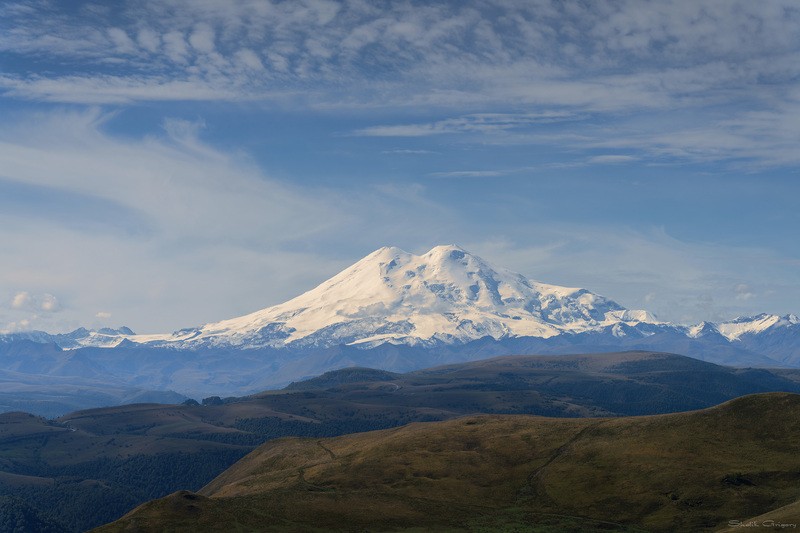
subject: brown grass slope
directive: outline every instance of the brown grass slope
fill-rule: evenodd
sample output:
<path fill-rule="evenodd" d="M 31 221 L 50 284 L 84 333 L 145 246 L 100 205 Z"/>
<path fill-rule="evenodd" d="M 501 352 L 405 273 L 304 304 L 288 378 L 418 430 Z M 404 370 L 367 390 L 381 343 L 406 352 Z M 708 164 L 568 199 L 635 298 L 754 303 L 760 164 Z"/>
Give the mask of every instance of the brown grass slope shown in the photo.
<path fill-rule="evenodd" d="M 719 531 L 722 533 L 728 533 L 739 532 L 744 530 L 769 531 L 789 531 L 796 530 L 800 525 L 800 500 L 752 518 L 739 518 L 731 519 L 725 528 Z"/>
<path fill-rule="evenodd" d="M 495 531 L 588 531 L 636 529 L 652 531 L 697 531 L 723 528 L 731 521 L 776 510 L 800 500 L 800 395 L 772 393 L 744 397 L 710 409 L 680 414 L 608 419 L 559 419 L 525 416 L 472 416 L 438 423 L 417 423 L 394 429 L 326 439 L 280 439 L 260 446 L 197 493 L 182 492 L 144 505 L 98 531 L 395 531 L 404 530 Z"/>

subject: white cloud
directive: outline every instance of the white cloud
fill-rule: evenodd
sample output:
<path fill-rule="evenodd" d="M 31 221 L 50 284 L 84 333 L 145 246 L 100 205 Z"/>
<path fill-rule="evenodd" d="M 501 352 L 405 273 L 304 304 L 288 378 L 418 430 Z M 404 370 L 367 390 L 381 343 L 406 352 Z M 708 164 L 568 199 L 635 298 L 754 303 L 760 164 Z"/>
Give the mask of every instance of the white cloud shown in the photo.
<path fill-rule="evenodd" d="M 141 28 L 137 34 L 137 41 L 139 46 L 151 53 L 157 53 L 161 45 L 161 39 L 160 35 L 150 28 Z"/>
<path fill-rule="evenodd" d="M 32 324 L 30 320 L 26 319 L 22 319 L 17 321 L 13 321 L 6 324 L 5 327 L 0 327 L 0 333 L 4 334 L 8 333 L 12 333 L 20 331 L 27 331 L 31 329 Z"/>
<path fill-rule="evenodd" d="M 357 2 L 288 2 L 277 5 L 248 2 L 177 2 L 122 5 L 122 13 L 136 22 L 136 27 L 119 27 L 122 19 L 110 18 L 108 35 L 97 34 L 96 23 L 53 10 L 21 14 L 12 4 L 5 9 L 16 29 L 0 40 L 0 49 L 45 54 L 83 61 L 111 62 L 117 53 L 128 59 L 134 47 L 130 34 L 151 55 L 161 51 L 159 35 L 163 35 L 163 55 L 135 65 L 141 75 L 153 77 L 165 67 L 204 69 L 210 56 L 218 54 L 229 63 L 242 49 L 254 51 L 242 63 L 253 69 L 259 60 L 266 68 L 259 85 L 270 85 L 270 75 L 280 75 L 280 83 L 311 80 L 319 87 L 345 80 L 362 92 L 374 79 L 373 67 L 384 73 L 378 98 L 395 102 L 445 101 L 457 94 L 477 102 L 533 102 L 603 109 L 673 103 L 711 86 L 733 92 L 750 86 L 761 73 L 790 82 L 799 68 L 791 58 L 799 49 L 794 27 L 800 18 L 800 9 L 794 3 L 775 0 L 767 10 L 745 1 L 705 3 L 689 7 L 683 2 L 595 2 L 577 7 L 543 1 L 535 4 L 469 2 L 411 7 L 399 2 L 371 8 Z M 684 83 L 676 87 L 670 82 L 704 71 L 705 77 L 693 77 L 699 84 Z M 645 75 L 641 82 L 612 73 L 633 70 Z M 730 79 L 721 79 L 709 64 L 727 68 Z M 177 70 L 172 77 L 185 78 L 190 72 Z M 256 55 L 263 50 L 266 64 Z"/>
<path fill-rule="evenodd" d="M 354 135 L 364 136 L 385 137 L 416 137 L 458 132 L 458 130 L 452 129 L 448 129 L 439 123 L 432 123 L 428 124 L 392 125 L 374 126 L 354 131 Z"/>
<path fill-rule="evenodd" d="M 188 294 L 210 290 L 215 302 L 222 312 L 235 308 L 248 279 L 260 290 L 261 299 L 254 293 L 247 298 L 276 303 L 275 289 L 286 276 L 304 275 L 309 269 L 292 267 L 286 272 L 279 272 L 305 254 L 280 250 L 298 241 L 312 242 L 335 230 L 349 218 L 336 195 L 308 193 L 265 177 L 242 153 L 233 158 L 207 146 L 197 139 L 197 125 L 178 121 L 166 122 L 173 140 L 150 138 L 130 141 L 111 137 L 99 131 L 107 117 L 95 111 L 91 113 L 62 113 L 40 116 L 0 134 L 0 166 L 6 179 L 46 190 L 67 191 L 73 195 L 92 195 L 89 209 L 62 216 L 92 218 L 94 209 L 104 209 L 103 203 L 139 212 L 139 218 L 130 220 L 132 230 L 115 233 L 91 228 L 87 231 L 64 228 L 64 223 L 30 204 L 23 219 L 12 213 L 0 214 L 0 236 L 9 255 L 0 274 L 0 285 L 25 286 L 34 289 L 14 296 L 12 307 L 52 312 L 61 308 L 53 294 L 69 295 L 70 309 L 63 319 L 81 323 L 72 310 L 116 306 L 118 298 L 127 301 L 115 315 L 123 319 L 131 317 L 130 307 L 151 308 L 152 321 L 165 320 L 164 326 L 192 323 L 191 313 L 186 313 L 185 303 L 197 298 Z M 235 273 L 231 279 L 223 276 L 208 287 L 209 278 L 221 272 Z M 146 234 L 134 230 L 141 223 L 151 228 Z M 58 269 L 51 269 L 52 257 L 59 257 Z M 280 296 L 289 297 L 284 288 Z"/>
<path fill-rule="evenodd" d="M 35 302 L 24 310 L 39 315 L 29 319 L 32 327 L 53 331 L 70 330 L 97 319 L 97 309 L 114 309 L 114 319 L 141 332 L 166 331 L 239 315 L 291 298 L 384 244 L 410 242 L 424 238 L 442 238 L 456 226 L 453 211 L 427 199 L 423 188 L 406 185 L 356 189 L 345 192 L 296 186 L 266 177 L 245 154 L 220 152 L 201 141 L 201 124 L 177 120 L 165 120 L 165 135 L 137 139 L 111 136 L 102 131 L 112 117 L 97 110 L 84 113 L 62 111 L 23 117 L 23 122 L 0 131 L 0 162 L 5 180 L 82 201 L 81 208 L 55 213 L 42 209 L 30 192 L 13 211 L 0 211 L 0 235 L 5 251 L 0 286 L 25 287 L 27 295 L 19 296 L 19 304 Z M 52 257 L 58 257 L 58 269 L 52 268 Z"/>
<path fill-rule="evenodd" d="M 207 148 L 203 145 L 199 139 L 200 132 L 207 126 L 203 120 L 188 121 L 188 120 L 167 117 L 162 122 L 162 126 L 164 130 L 171 139 L 183 146 L 195 150 L 208 153 Z"/>
<path fill-rule="evenodd" d="M 108 116 L 95 111 L 87 113 L 67 113 L 41 118 L 46 124 L 7 130 L 0 138 L 0 161 L 6 175 L 15 180 L 46 187 L 63 187 L 71 191 L 113 201 L 122 201 L 151 217 L 160 228 L 174 232 L 176 237 L 183 231 L 205 228 L 209 235 L 227 231 L 231 239 L 236 240 L 236 232 L 228 232 L 233 228 L 247 229 L 247 233 L 264 231 L 264 238 L 271 234 L 275 224 L 284 227 L 284 235 L 303 234 L 325 225 L 321 218 L 327 214 L 335 221 L 329 207 L 299 195 L 286 185 L 265 179 L 254 165 L 241 154 L 236 159 L 202 144 L 197 138 L 200 124 L 177 120 L 165 120 L 165 128 L 178 143 L 172 145 L 152 137 L 134 142 L 125 142 L 103 134 L 99 129 Z M 220 209 L 230 210 L 226 215 L 227 227 L 222 228 L 203 213 L 220 213 Z M 50 171 L 54 168 L 62 169 L 57 174 Z"/>
<path fill-rule="evenodd" d="M 21 291 L 16 293 L 13 297 L 11 301 L 11 307 L 14 309 L 27 309 L 33 306 L 33 300 L 29 292 Z"/>
<path fill-rule="evenodd" d="M 163 39 L 166 56 L 171 62 L 181 64 L 187 62 L 188 53 L 188 47 L 183 33 L 179 31 L 171 31 L 164 34 Z"/>
<path fill-rule="evenodd" d="M 353 135 L 362 136 L 385 137 L 413 137 L 459 133 L 499 133 L 536 124 L 547 123 L 568 120 L 573 120 L 577 118 L 574 114 L 565 112 L 551 111 L 552 112 L 510 114 L 488 113 L 468 115 L 429 123 L 373 126 L 355 131 Z"/>
<path fill-rule="evenodd" d="M 112 317 L 112 314 L 108 312 L 102 311 L 100 311 L 95 314 L 95 318 L 103 320 L 106 320 Z"/>
<path fill-rule="evenodd" d="M 422 138 L 418 143 L 439 153 L 438 141 L 471 143 L 482 148 L 513 144 L 534 145 L 531 154 L 557 148 L 576 167 L 590 164 L 728 161 L 751 167 L 800 164 L 800 94 L 797 90 L 800 6 L 792 2 L 711 1 L 707 2 L 455 2 L 432 4 L 306 1 L 278 2 L 168 0 L 163 2 L 121 2 L 118 9 L 99 10 L 90 17 L 75 16 L 55 3 L 45 11 L 16 1 L 0 4 L 0 19 L 14 31 L 0 32 L 0 51 L 21 60 L 6 64 L 0 78 L 3 99 L 114 106 L 118 109 L 139 102 L 235 102 L 251 109 L 321 109 L 335 113 L 360 109 L 357 136 Z M 64 304 L 59 313 L 45 313 L 34 303 L 32 325 L 78 326 L 99 309 L 114 309 L 114 318 L 151 317 L 141 329 L 184 326 L 248 311 L 292 296 L 380 245 L 393 244 L 409 247 L 472 239 L 486 258 L 552 282 L 583 284 L 633 306 L 657 293 L 658 314 L 673 317 L 696 315 L 698 302 L 715 312 L 749 308 L 789 277 L 765 260 L 774 283 L 762 289 L 742 267 L 758 252 L 711 246 L 713 257 L 694 257 L 701 249 L 667 237 L 600 226 L 545 230 L 519 223 L 520 230 L 491 226 L 491 220 L 433 200 L 453 182 L 427 180 L 435 194 L 418 184 L 389 182 L 342 192 L 294 186 L 265 176 L 247 156 L 216 150 L 203 141 L 202 121 L 164 120 L 163 131 L 148 137 L 120 139 L 103 132 L 109 115 L 96 111 L 8 118 L 0 132 L 1 179 L 81 200 L 90 208 L 49 214 L 33 206 L 0 212 L 0 238 L 10 260 L 0 275 L 0 286 L 24 288 L 30 296 L 56 293 Z M 513 161 L 507 170 L 467 161 L 435 169 L 441 177 L 490 177 L 522 172 Z M 389 153 L 425 153 L 429 150 L 397 149 Z M 491 247 L 490 237 L 513 245 Z M 759 289 L 736 292 L 737 283 Z M 372 139 L 379 151 L 387 141 Z M 59 270 L 47 267 L 58 256 Z"/>
<path fill-rule="evenodd" d="M 49 312 L 54 312 L 60 310 L 60 305 L 56 297 L 50 294 L 43 294 L 40 299 L 39 306 L 42 311 Z"/>
<path fill-rule="evenodd" d="M 508 173 L 497 170 L 474 170 L 472 171 L 460 171 L 438 172 L 431 173 L 431 176 L 441 178 L 472 178 L 495 177 L 501 176 Z"/>
<path fill-rule="evenodd" d="M 248 68 L 256 71 L 260 71 L 264 70 L 264 66 L 260 58 L 253 50 L 249 49 L 242 49 L 236 52 L 236 57 L 239 62 Z"/>
<path fill-rule="evenodd" d="M 32 294 L 27 291 L 18 291 L 12 296 L 10 304 L 11 309 L 19 311 L 26 311 L 35 312 L 42 311 L 48 313 L 58 312 L 62 308 L 57 298 L 51 294 L 47 293 L 39 294 Z"/>
<path fill-rule="evenodd" d="M 737 300 L 746 301 L 756 297 L 756 295 L 751 289 L 749 285 L 745 284 L 737 284 L 735 288 L 735 297 Z"/>
<path fill-rule="evenodd" d="M 123 29 L 114 27 L 108 29 L 108 33 L 109 37 L 115 46 L 118 53 L 127 54 L 134 52 L 136 48 L 134 43 L 128 35 Z"/>
<path fill-rule="evenodd" d="M 9 2 L 1 9 L 14 31 L 0 34 L 0 51 L 53 59 L 73 71 L 69 76 L 8 69 L 0 78 L 0 88 L 9 97 L 72 103 L 115 104 L 157 100 L 276 100 L 305 108 L 370 107 L 450 110 L 451 118 L 429 122 L 378 125 L 359 129 L 356 135 L 412 137 L 459 133 L 508 133 L 546 120 L 559 121 L 577 115 L 619 124 L 638 113 L 685 110 L 684 117 L 658 121 L 660 128 L 608 128 L 601 139 L 610 150 L 638 146 L 650 155 L 692 160 L 736 160 L 741 148 L 754 165 L 789 165 L 797 163 L 797 108 L 789 105 L 800 69 L 800 39 L 794 29 L 800 21 L 800 8 L 795 1 L 775 0 L 763 5 L 743 0 L 700 2 L 594 2 L 586 4 L 497 2 L 462 2 L 411 6 L 398 2 L 377 7 L 358 2 L 307 1 L 276 4 L 244 1 L 217 3 L 174 0 L 167 2 L 122 3 L 119 10 L 100 10 L 90 19 L 56 9 L 30 10 L 22 2 Z M 507 113 L 464 114 L 464 110 L 500 110 Z M 124 65 L 124 73 L 106 71 L 106 65 Z M 516 116 L 520 123 L 503 122 Z"/>
<path fill-rule="evenodd" d="M 763 296 L 751 290 L 753 283 L 733 283 L 747 276 L 769 285 L 771 290 L 797 295 L 799 290 L 790 280 L 792 273 L 787 258 L 772 250 L 680 241 L 658 229 L 642 230 L 619 226 L 596 227 L 551 223 L 544 227 L 520 224 L 518 238 L 463 241 L 465 247 L 498 265 L 502 265 L 536 280 L 572 287 L 582 287 L 610 298 L 629 308 L 650 310 L 662 319 L 684 323 L 695 323 L 705 320 L 728 320 L 738 316 L 754 315 L 769 308 Z M 768 310 L 779 313 L 792 312 L 790 295 L 785 301 L 786 308 Z M 758 265 L 754 271 L 746 265 Z"/>
<path fill-rule="evenodd" d="M 392 150 L 384 150 L 380 152 L 383 154 L 406 155 L 422 155 L 433 154 L 438 153 L 432 150 L 418 149 L 394 149 Z"/>
<path fill-rule="evenodd" d="M 205 23 L 198 23 L 194 28 L 188 39 L 192 47 L 199 52 L 207 54 L 215 52 L 215 36 L 213 28 L 209 25 Z"/>
<path fill-rule="evenodd" d="M 194 79 L 176 80 L 163 77 L 137 77 L 103 76 L 94 77 L 68 76 L 56 79 L 42 78 L 33 78 L 25 80 L 0 76 L 0 88 L 4 88 L 8 96 L 36 95 L 38 99 L 54 102 L 65 102 L 81 104 L 124 104 L 136 101 L 180 101 L 235 100 L 244 97 L 229 87 Z"/>

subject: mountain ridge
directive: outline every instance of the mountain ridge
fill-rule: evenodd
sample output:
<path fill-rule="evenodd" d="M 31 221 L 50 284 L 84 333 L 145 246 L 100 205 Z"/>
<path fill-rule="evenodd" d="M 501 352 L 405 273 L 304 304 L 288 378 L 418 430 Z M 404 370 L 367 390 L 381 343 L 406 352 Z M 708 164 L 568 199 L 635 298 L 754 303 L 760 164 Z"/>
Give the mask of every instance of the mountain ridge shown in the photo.
<path fill-rule="evenodd" d="M 0 372 L 24 372 L 28 383 L 46 382 L 53 375 L 82 380 L 93 378 L 149 390 L 172 390 L 188 396 L 241 395 L 273 388 L 339 368 L 362 366 L 396 372 L 520 353 L 550 355 L 586 352 L 612 352 L 638 349 L 678 353 L 711 362 L 742 367 L 800 367 L 800 319 L 794 315 L 781 316 L 765 314 L 718 323 L 704 322 L 691 327 L 663 322 L 644 310 L 629 310 L 614 301 L 585 289 L 546 284 L 494 266 L 456 245 L 444 245 L 418 256 L 390 246 L 378 249 L 316 287 L 288 301 L 243 316 L 159 335 L 137 335 L 127 328 L 76 331 L 57 335 L 35 332 L 0 335 Z"/>
<path fill-rule="evenodd" d="M 380 248 L 314 288 L 286 302 L 242 316 L 180 331 L 168 337 L 161 335 L 141 337 L 141 341 L 161 345 L 173 342 L 185 347 L 196 345 L 224 345 L 251 348 L 318 347 L 323 348 L 343 344 L 361 344 L 371 347 L 384 343 L 414 345 L 461 344 L 486 336 L 494 338 L 529 336 L 547 338 L 568 331 L 582 331 L 603 323 L 613 323 L 639 316 L 650 316 L 644 311 L 629 312 L 617 303 L 583 289 L 557 286 L 527 279 L 517 273 L 494 268 L 482 259 L 455 245 L 436 246 L 424 255 L 414 255 L 394 247 Z M 128 339 L 138 341 L 137 336 Z"/>
<path fill-rule="evenodd" d="M 339 345 L 359 345 L 370 348 L 384 343 L 423 346 L 463 344 L 488 336 L 496 340 L 512 337 L 550 338 L 558 335 L 600 331 L 612 325 L 611 335 L 625 337 L 635 330 L 647 336 L 652 335 L 652 326 L 668 326 L 690 338 L 718 334 L 729 342 L 785 327 L 800 329 L 800 318 L 792 314 L 781 316 L 767 313 L 715 323 L 706 321 L 688 326 L 660 321 L 648 311 L 627 309 L 616 302 L 585 289 L 546 284 L 505 269 L 496 268 L 457 245 L 440 245 L 421 255 L 414 255 L 395 247 L 382 247 L 310 290 L 285 302 L 238 317 L 182 329 L 169 334 L 138 335 L 128 328 L 89 330 L 81 328 L 69 333 L 53 335 L 38 331 L 0 335 L 0 341 L 23 339 L 41 343 L 52 342 L 64 349 L 87 347 L 115 347 L 125 341 L 154 347 L 174 346 L 182 349 L 204 347 L 236 347 L 241 349 L 307 347 L 326 348 Z"/>

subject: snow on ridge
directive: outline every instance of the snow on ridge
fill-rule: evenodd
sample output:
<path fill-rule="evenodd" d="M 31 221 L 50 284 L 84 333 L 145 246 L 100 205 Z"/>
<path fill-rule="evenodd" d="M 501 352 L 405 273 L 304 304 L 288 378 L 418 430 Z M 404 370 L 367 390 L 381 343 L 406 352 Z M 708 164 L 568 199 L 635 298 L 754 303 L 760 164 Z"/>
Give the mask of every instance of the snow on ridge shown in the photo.
<path fill-rule="evenodd" d="M 633 310 L 623 309 L 625 310 L 612 311 L 608 313 L 608 319 L 611 320 L 615 319 L 621 322 L 631 323 L 635 323 L 639 322 L 655 324 L 663 324 L 663 322 L 659 321 L 655 315 L 645 310 Z"/>
<path fill-rule="evenodd" d="M 125 341 L 154 346 L 170 346 L 178 348 L 219 347 L 260 348 L 321 347 L 345 344 L 369 347 L 385 343 L 419 345 L 464 343 L 481 338 L 534 337 L 542 338 L 609 329 L 615 337 L 624 337 L 635 329 L 641 334 L 649 335 L 647 325 L 671 326 L 692 339 L 714 333 L 733 341 L 745 334 L 757 333 L 773 327 L 800 323 L 797 316 L 758 315 L 717 324 L 703 323 L 693 326 L 677 326 L 660 321 L 648 311 L 627 309 L 613 301 L 584 289 L 552 285 L 529 279 L 515 272 L 497 268 L 456 245 L 441 245 L 418 256 L 394 247 L 381 247 L 312 289 L 286 302 L 245 315 L 168 334 L 137 335 L 127 329 L 90 331 L 77 330 L 54 341 L 65 349 L 87 346 L 114 347 Z"/>
<path fill-rule="evenodd" d="M 771 314 L 764 313 L 749 317 L 738 317 L 733 320 L 716 324 L 717 330 L 726 338 L 731 341 L 737 340 L 746 335 L 759 334 L 771 328 L 787 326 L 799 324 L 800 320 L 796 315 L 790 314 L 782 316 Z"/>
<path fill-rule="evenodd" d="M 603 327 L 619 321 L 632 322 L 655 320 L 648 312 L 626 310 L 612 301 L 583 289 L 554 286 L 531 280 L 510 271 L 495 268 L 482 259 L 455 245 L 435 246 L 425 254 L 415 255 L 394 247 L 380 248 L 318 286 L 286 302 L 244 316 L 204 325 L 190 336 L 150 336 L 143 342 L 220 343 L 251 347 L 314 344 L 354 344 L 369 345 L 381 342 L 410 344 L 447 339 L 457 342 L 467 342 L 481 337 L 532 336 L 545 338 L 563 333 Z"/>

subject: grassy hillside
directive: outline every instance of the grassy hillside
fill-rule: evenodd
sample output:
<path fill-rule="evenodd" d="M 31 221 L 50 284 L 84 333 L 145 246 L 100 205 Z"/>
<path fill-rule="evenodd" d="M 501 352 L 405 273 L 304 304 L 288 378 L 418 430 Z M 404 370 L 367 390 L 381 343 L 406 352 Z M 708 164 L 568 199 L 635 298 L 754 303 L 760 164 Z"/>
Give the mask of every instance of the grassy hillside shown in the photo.
<path fill-rule="evenodd" d="M 800 501 L 796 501 L 788 505 L 786 505 L 755 517 L 739 517 L 729 520 L 726 527 L 720 530 L 721 533 L 731 533 L 744 530 L 778 531 L 795 530 L 800 526 Z"/>
<path fill-rule="evenodd" d="M 79 411 L 51 421 L 20 413 L 0 413 L 0 495 L 20 496 L 46 516 L 57 517 L 69 529 L 77 531 L 113 520 L 140 503 L 180 489 L 197 490 L 246 453 L 270 439 L 288 436 L 320 438 L 393 427 L 414 422 L 446 420 L 473 413 L 544 415 L 558 417 L 587 417 L 663 413 L 707 407 L 744 394 L 763 391 L 800 391 L 800 383 L 768 371 L 727 368 L 676 355 L 647 352 L 630 352 L 618 354 L 504 357 L 401 374 L 358 368 L 341 369 L 287 388 L 242 398 L 229 398 L 204 405 L 141 404 Z"/>
<path fill-rule="evenodd" d="M 523 416 L 473 416 L 437 423 L 417 423 L 394 429 L 326 439 L 277 439 L 258 448 L 195 494 L 184 492 L 144 505 L 100 532 L 165 530 L 267 531 L 362 530 L 540 531 L 591 530 L 699 531 L 725 527 L 732 520 L 777 510 L 800 500 L 800 396 L 791 394 L 765 394 L 744 397 L 711 409 L 681 414 L 609 419 L 559 419 Z"/>

